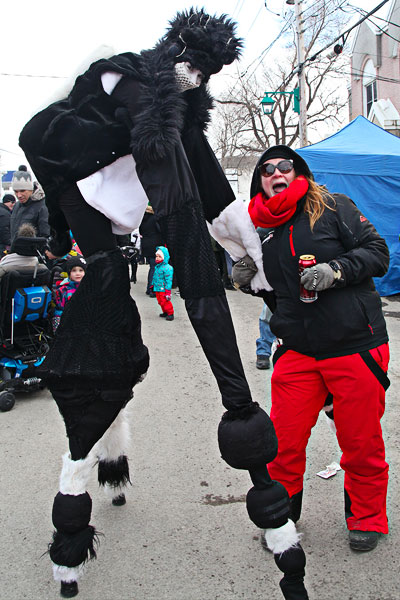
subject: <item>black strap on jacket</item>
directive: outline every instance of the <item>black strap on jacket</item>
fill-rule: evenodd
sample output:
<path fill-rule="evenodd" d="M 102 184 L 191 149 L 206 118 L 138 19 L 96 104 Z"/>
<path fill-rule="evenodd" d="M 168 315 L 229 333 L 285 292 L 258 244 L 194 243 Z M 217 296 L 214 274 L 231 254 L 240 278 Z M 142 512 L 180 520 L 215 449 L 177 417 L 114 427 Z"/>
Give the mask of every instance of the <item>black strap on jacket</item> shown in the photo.
<path fill-rule="evenodd" d="M 359 353 L 361 357 L 365 363 L 381 384 L 386 392 L 390 385 L 390 381 L 388 377 L 386 372 L 381 368 L 371 355 L 369 351 Z"/>
<path fill-rule="evenodd" d="M 283 345 L 278 345 L 273 355 L 272 361 L 274 366 L 279 358 L 289 349 Z"/>

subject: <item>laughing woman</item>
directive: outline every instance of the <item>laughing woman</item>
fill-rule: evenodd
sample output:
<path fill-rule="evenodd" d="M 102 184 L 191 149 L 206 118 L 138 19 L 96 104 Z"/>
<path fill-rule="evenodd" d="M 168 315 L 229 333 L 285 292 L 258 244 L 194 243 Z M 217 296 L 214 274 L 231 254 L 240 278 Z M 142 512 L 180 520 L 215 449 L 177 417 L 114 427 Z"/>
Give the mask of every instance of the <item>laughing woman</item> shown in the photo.
<path fill-rule="evenodd" d="M 271 477 L 284 485 L 291 499 L 292 517 L 295 522 L 300 517 L 307 442 L 328 394 L 332 394 L 337 437 L 342 453 L 341 466 L 345 473 L 345 511 L 351 549 L 361 551 L 372 550 L 377 544 L 380 535 L 388 533 L 386 506 L 388 471 L 380 422 L 384 411 L 389 356 L 388 337 L 380 299 L 371 277 L 382 277 L 388 269 L 389 255 L 386 243 L 347 195 L 331 194 L 323 187 L 317 185 L 307 164 L 298 154 L 284 145 L 269 148 L 259 159 L 253 175 L 249 213 L 255 226 L 263 228 L 263 261 L 266 278 L 273 288 L 276 306 L 270 322 L 271 331 L 283 341 L 274 358 L 275 366 L 271 381 L 272 406 L 271 415 L 278 438 L 278 455 L 268 468 Z M 305 269 L 299 281 L 299 260 L 302 255 L 314 255 L 316 264 Z M 305 302 L 300 299 L 300 284 L 314 296 L 314 301 Z"/>

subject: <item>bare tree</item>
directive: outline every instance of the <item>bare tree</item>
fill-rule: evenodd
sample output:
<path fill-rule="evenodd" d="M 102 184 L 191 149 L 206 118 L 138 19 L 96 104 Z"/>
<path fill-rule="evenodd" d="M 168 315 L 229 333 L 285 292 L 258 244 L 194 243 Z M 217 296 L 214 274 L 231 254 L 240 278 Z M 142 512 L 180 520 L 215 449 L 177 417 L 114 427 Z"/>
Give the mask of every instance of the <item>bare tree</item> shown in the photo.
<path fill-rule="evenodd" d="M 284 25 L 282 31 L 286 40 L 286 47 L 282 49 L 272 65 L 268 54 L 268 66 L 261 64 L 249 74 L 250 68 L 244 75 L 239 73 L 230 87 L 217 101 L 217 113 L 213 133 L 213 144 L 217 153 L 223 159 L 229 156 L 247 156 L 251 154 L 259 154 L 263 149 L 276 144 L 294 145 L 299 137 L 299 117 L 293 110 L 293 95 L 276 95 L 272 114 L 265 116 L 262 112 L 260 104 L 265 92 L 292 92 L 297 85 L 298 69 L 292 16 Z M 349 16 L 339 10 L 345 0 L 321 0 L 304 11 L 305 37 L 306 46 L 305 65 L 307 120 L 307 126 L 311 137 L 316 141 L 325 138 L 328 130 L 336 125 L 340 127 L 345 119 L 347 100 L 346 88 L 343 73 L 348 71 L 348 58 L 342 55 L 335 58 L 319 55 L 317 51 L 336 37 L 345 26 Z"/>

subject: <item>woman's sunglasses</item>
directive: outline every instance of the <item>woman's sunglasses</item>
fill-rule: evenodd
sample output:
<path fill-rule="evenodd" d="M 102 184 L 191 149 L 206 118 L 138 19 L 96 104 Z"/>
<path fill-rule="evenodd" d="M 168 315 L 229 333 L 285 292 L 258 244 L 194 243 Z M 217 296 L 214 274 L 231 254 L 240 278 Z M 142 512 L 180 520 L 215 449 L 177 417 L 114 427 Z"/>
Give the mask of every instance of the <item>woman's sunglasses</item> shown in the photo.
<path fill-rule="evenodd" d="M 274 165 L 271 163 L 266 163 L 259 166 L 259 170 L 262 176 L 267 178 L 272 176 L 277 168 L 282 174 L 286 174 L 292 171 L 293 167 L 293 160 L 288 159 L 286 160 L 281 160 L 278 164 Z"/>

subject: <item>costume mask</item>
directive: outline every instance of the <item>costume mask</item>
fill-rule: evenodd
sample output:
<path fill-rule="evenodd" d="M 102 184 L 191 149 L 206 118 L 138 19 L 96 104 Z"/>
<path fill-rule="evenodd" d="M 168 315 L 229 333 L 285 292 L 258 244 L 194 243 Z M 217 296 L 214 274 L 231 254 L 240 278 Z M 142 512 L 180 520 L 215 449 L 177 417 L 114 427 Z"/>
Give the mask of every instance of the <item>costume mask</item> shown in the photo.
<path fill-rule="evenodd" d="M 189 62 L 181 62 L 176 64 L 175 65 L 176 79 L 178 86 L 179 91 L 182 92 L 199 87 L 201 84 L 203 77 L 202 72 L 198 69 L 192 68 Z"/>

